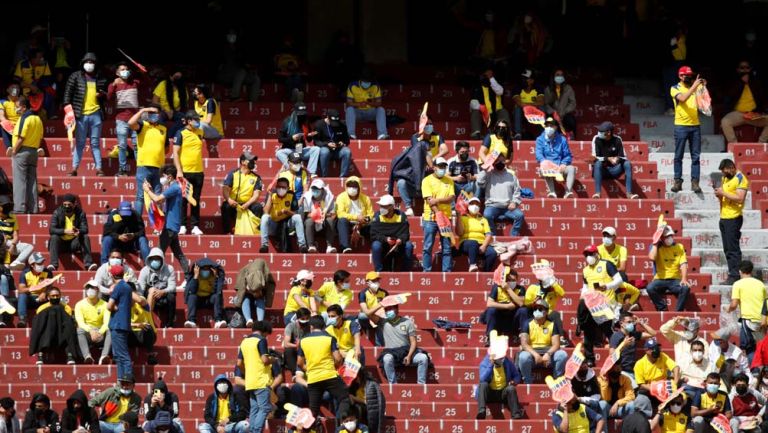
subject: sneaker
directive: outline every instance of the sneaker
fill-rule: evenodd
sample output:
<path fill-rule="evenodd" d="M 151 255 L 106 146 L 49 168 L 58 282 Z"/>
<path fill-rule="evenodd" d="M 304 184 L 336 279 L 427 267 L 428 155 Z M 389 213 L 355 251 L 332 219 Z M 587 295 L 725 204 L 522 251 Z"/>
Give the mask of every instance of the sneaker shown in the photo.
<path fill-rule="evenodd" d="M 350 134 L 349 137 L 351 140 L 357 140 L 357 139 L 356 135 L 352 134 Z"/>
<path fill-rule="evenodd" d="M 254 322 L 253 320 L 249 320 L 245 322 L 245 327 L 249 329 L 252 328 Z"/>
<path fill-rule="evenodd" d="M 410 207 L 406 209 L 405 214 L 406 216 L 410 217 L 414 216 L 414 212 L 412 208 L 410 208 Z"/>
<path fill-rule="evenodd" d="M 478 272 L 479 269 L 477 265 L 475 264 L 471 264 L 470 266 L 469 264 L 468 272 Z"/>
<path fill-rule="evenodd" d="M 24 319 L 20 319 L 17 323 L 17 328 L 26 328 L 27 326 L 26 320 Z"/>
<path fill-rule="evenodd" d="M 73 177 L 78 175 L 77 171 L 78 170 L 74 169 L 68 173 L 68 177 L 69 176 Z"/>
<path fill-rule="evenodd" d="M 354 250 L 351 249 L 353 248 L 347 247 L 343 249 L 342 254 L 345 254 L 350 253 Z"/>
<path fill-rule="evenodd" d="M 69 354 L 68 356 L 67 354 L 67 359 L 66 364 L 69 365 L 75 365 L 76 363 L 73 355 Z"/>
<path fill-rule="evenodd" d="M 44 355 L 41 351 L 37 354 L 37 358 L 36 365 L 43 365 L 44 363 Z"/>
<path fill-rule="evenodd" d="M 308 254 L 309 253 L 316 253 L 317 251 L 317 247 L 313 245 L 307 249 Z"/>
<path fill-rule="evenodd" d="M 299 247 L 300 253 L 308 253 L 308 248 L 305 246 L 301 246 Z"/>
<path fill-rule="evenodd" d="M 116 177 L 128 177 L 129 175 L 127 170 L 119 170 L 116 175 Z"/>
<path fill-rule="evenodd" d="M 220 320 L 216 322 L 215 321 L 214 328 L 219 329 L 224 328 L 227 326 L 227 322 L 224 320 Z"/>
<path fill-rule="evenodd" d="M 266 245 L 262 245 L 259 249 L 259 253 L 268 253 L 268 246 Z"/>
<path fill-rule="evenodd" d="M 549 192 L 547 195 L 548 198 L 557 198 L 557 195 L 553 192 Z"/>
<path fill-rule="evenodd" d="M 184 322 L 184 327 L 187 328 L 197 328 L 197 326 L 195 322 L 187 320 L 187 321 Z"/>
<path fill-rule="evenodd" d="M 335 247 L 329 246 L 328 246 L 326 250 L 326 254 L 328 254 L 337 253 L 337 249 Z"/>
<path fill-rule="evenodd" d="M 88 271 L 95 271 L 98 267 L 98 265 L 94 263 L 91 263 L 87 268 Z"/>
<path fill-rule="evenodd" d="M 101 177 L 103 177 L 105 175 L 103 171 L 104 170 L 98 169 L 96 171 L 96 176 Z"/>
<path fill-rule="evenodd" d="M 45 152 L 44 149 L 40 148 L 38 148 L 37 151 L 38 156 L 41 157 L 45 156 Z"/>
<path fill-rule="evenodd" d="M 202 231 L 198 226 L 194 226 L 192 230 L 191 231 L 192 234 L 195 235 L 199 236 L 204 234 Z"/>
<path fill-rule="evenodd" d="M 593 199 L 597 199 L 601 198 L 601 194 L 597 193 L 593 194 L 591 198 Z"/>
<path fill-rule="evenodd" d="M 569 191 L 568 192 L 567 191 L 563 197 L 565 199 L 572 198 L 574 196 L 573 192 Z"/>
<path fill-rule="evenodd" d="M 639 199 L 639 195 L 637 194 L 630 194 L 628 198 L 633 200 L 638 199 Z"/>
<path fill-rule="evenodd" d="M 187 234 L 187 230 L 186 226 L 181 225 L 180 229 L 178 234 L 181 235 L 185 235 Z"/>
<path fill-rule="evenodd" d="M 390 138 L 388 134 L 382 134 L 377 137 L 378 140 L 388 140 Z"/>
<path fill-rule="evenodd" d="M 110 356 L 106 355 L 105 356 L 101 356 L 98 363 L 100 365 L 107 365 L 111 364 L 111 360 Z"/>
<path fill-rule="evenodd" d="M 46 268 L 47 271 L 51 272 L 55 272 L 57 269 L 57 267 L 49 264 Z"/>
<path fill-rule="evenodd" d="M 476 417 L 475 418 L 479 420 L 485 420 L 486 418 L 486 412 L 484 411 L 480 412 L 480 410 L 476 415 Z"/>
<path fill-rule="evenodd" d="M 25 268 L 25 264 L 21 262 L 13 261 L 9 266 L 10 269 L 15 271 L 19 271 L 24 269 Z"/>

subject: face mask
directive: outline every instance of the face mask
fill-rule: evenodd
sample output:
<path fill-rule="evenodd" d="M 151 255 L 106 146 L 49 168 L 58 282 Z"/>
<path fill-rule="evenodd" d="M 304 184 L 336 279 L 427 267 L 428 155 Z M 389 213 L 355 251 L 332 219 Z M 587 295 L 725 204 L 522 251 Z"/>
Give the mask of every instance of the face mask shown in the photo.
<path fill-rule="evenodd" d="M 509 131 L 508 128 L 504 126 L 505 127 L 499 127 L 497 133 L 497 135 L 501 136 L 505 136 L 507 135 Z"/>
<path fill-rule="evenodd" d="M 337 323 L 337 318 L 335 317 L 331 318 L 330 316 L 326 321 L 326 325 L 329 326 L 335 326 Z"/>
<path fill-rule="evenodd" d="M 35 408 L 34 411 L 35 417 L 42 417 L 45 413 L 45 409 Z"/>
<path fill-rule="evenodd" d="M 378 282 L 370 282 L 369 284 L 369 288 L 374 291 L 377 291 L 380 287 L 380 283 Z"/>
<path fill-rule="evenodd" d="M 286 195 L 288 191 L 286 188 L 278 188 L 276 191 L 278 196 L 282 197 Z"/>
<path fill-rule="evenodd" d="M 10 95 L 13 96 L 18 96 L 19 94 L 19 89 L 17 88 L 12 88 L 10 91 Z"/>
<path fill-rule="evenodd" d="M 233 44 L 236 42 L 237 38 L 238 37 L 234 34 L 228 34 L 226 37 L 227 42 L 231 44 Z"/>
<path fill-rule="evenodd" d="M 303 319 L 299 319 L 298 322 L 302 325 L 304 325 L 308 324 L 309 320 L 308 319 L 304 320 Z"/>
<path fill-rule="evenodd" d="M 469 154 L 467 153 L 463 153 L 458 155 L 460 161 L 467 161 L 469 157 Z"/>
<path fill-rule="evenodd" d="M 442 168 L 439 168 L 435 170 L 435 174 L 438 178 L 442 178 L 445 174 L 446 173 L 446 169 Z"/>
<path fill-rule="evenodd" d="M 341 286 L 343 290 L 349 290 L 351 286 L 351 284 L 349 283 L 342 283 L 342 286 Z"/>
<path fill-rule="evenodd" d="M 386 311 L 386 319 L 391 320 L 395 318 L 396 316 L 396 312 L 393 310 L 388 310 L 390 311 Z"/>
<path fill-rule="evenodd" d="M 63 206 L 63 209 L 66 214 L 72 214 L 74 211 L 74 207 L 70 206 Z"/>
<path fill-rule="evenodd" d="M 133 390 L 131 389 L 127 389 L 121 388 L 120 391 L 122 395 L 127 396 L 132 394 Z"/>
<path fill-rule="evenodd" d="M 707 384 L 706 386 L 706 390 L 708 394 L 715 394 L 717 393 L 719 389 L 719 385 L 717 384 Z"/>
<path fill-rule="evenodd" d="M 534 318 L 536 319 L 540 319 L 544 317 L 544 311 L 540 310 L 534 310 L 533 315 Z"/>
<path fill-rule="evenodd" d="M 601 131 L 600 130 L 597 134 L 598 138 L 603 139 L 606 137 L 606 133 Z"/>
<path fill-rule="evenodd" d="M 192 123 L 191 121 L 191 126 L 195 129 L 199 129 L 201 124 L 200 123 L 199 121 L 193 121 Z"/>
<path fill-rule="evenodd" d="M 148 115 L 147 120 L 151 123 L 158 123 L 160 119 L 160 115 L 157 113 L 152 113 Z"/>
<path fill-rule="evenodd" d="M 93 72 L 95 68 L 95 64 L 91 63 L 84 63 L 83 68 L 87 73 L 91 73 Z"/>
<path fill-rule="evenodd" d="M 505 168 L 505 163 L 501 162 L 494 164 L 494 169 L 500 171 L 504 170 Z"/>
<path fill-rule="evenodd" d="M 664 239 L 664 244 L 667 246 L 672 246 L 674 243 L 674 238 L 670 237 L 668 237 Z"/>
<path fill-rule="evenodd" d="M 565 81 L 565 77 L 563 76 L 555 76 L 554 78 L 554 82 L 557 84 L 563 84 Z"/>
<path fill-rule="evenodd" d="M 363 89 L 367 89 L 371 87 L 371 82 L 367 81 L 362 81 L 361 80 L 360 85 Z"/>
<path fill-rule="evenodd" d="M 661 349 L 660 348 L 656 348 L 651 351 L 652 358 L 659 358 L 661 353 Z"/>
<path fill-rule="evenodd" d="M 123 261 L 121 258 L 109 258 L 109 263 L 111 266 L 120 265 L 124 262 Z"/>
<path fill-rule="evenodd" d="M 201 278 L 209 278 L 211 275 L 211 271 L 207 269 L 202 269 L 199 274 Z"/>
<path fill-rule="evenodd" d="M 734 174 L 730 173 L 723 172 L 723 175 L 725 178 L 730 180 L 731 179 L 734 177 Z"/>
<path fill-rule="evenodd" d="M 347 189 L 346 187 L 346 191 L 349 196 L 357 196 L 358 194 L 358 188 L 351 187 L 348 187 Z"/>
<path fill-rule="evenodd" d="M 678 404 L 671 404 L 670 407 L 671 412 L 676 414 L 681 412 L 682 408 L 682 405 Z"/>
<path fill-rule="evenodd" d="M 61 301 L 61 298 L 50 298 L 50 303 L 53 305 L 59 305 Z"/>
<path fill-rule="evenodd" d="M 221 394 L 227 394 L 229 391 L 229 385 L 226 383 L 220 383 L 216 385 L 216 390 Z"/>
<path fill-rule="evenodd" d="M 355 421 L 349 421 L 344 423 L 344 428 L 349 432 L 353 432 L 355 431 L 357 426 L 357 422 Z"/>
<path fill-rule="evenodd" d="M 699 351 L 696 351 L 692 352 L 692 357 L 694 361 L 699 362 L 703 359 L 703 352 Z"/>
<path fill-rule="evenodd" d="M 33 266 L 33 270 L 37 273 L 39 273 L 43 272 L 45 266 L 36 264 L 36 265 Z"/>
<path fill-rule="evenodd" d="M 151 269 L 155 270 L 159 270 L 160 269 L 162 265 L 162 261 L 160 260 L 151 260 L 149 263 Z"/>
<path fill-rule="evenodd" d="M 628 333 L 632 333 L 635 331 L 635 327 L 634 323 L 624 324 L 624 330 Z"/>
<path fill-rule="evenodd" d="M 586 257 L 586 261 L 590 266 L 594 265 L 597 261 L 597 257 L 591 255 Z"/>
<path fill-rule="evenodd" d="M 605 246 L 609 246 L 613 245 L 613 238 L 609 237 L 603 237 L 603 243 Z"/>
<path fill-rule="evenodd" d="M 291 171 L 295 172 L 299 172 L 301 169 L 301 164 L 293 163 L 289 165 L 291 166 L 290 167 Z"/>
<path fill-rule="evenodd" d="M 130 71 L 128 70 L 123 70 L 119 71 L 119 77 L 124 80 L 127 80 L 130 76 Z"/>
<path fill-rule="evenodd" d="M 432 124 L 426 124 L 424 128 L 424 133 L 430 135 L 428 134 L 432 134 L 434 130 L 434 128 Z"/>
<path fill-rule="evenodd" d="M 315 198 L 320 198 L 322 195 L 322 190 L 312 189 L 312 196 Z"/>
<path fill-rule="evenodd" d="M 98 293 L 96 289 L 87 289 L 86 292 L 86 296 L 89 298 L 94 298 L 96 297 Z"/>
<path fill-rule="evenodd" d="M 737 386 L 736 388 L 736 392 L 740 395 L 742 395 L 746 394 L 748 389 L 747 386 Z"/>
<path fill-rule="evenodd" d="M 555 132 L 555 128 L 553 127 L 548 126 L 544 128 L 545 135 L 548 137 L 550 137 L 554 136 Z"/>
<path fill-rule="evenodd" d="M 170 181 L 169 180 L 167 177 L 164 177 L 160 178 L 160 184 L 164 187 L 168 185 Z"/>
<path fill-rule="evenodd" d="M 480 207 L 477 205 L 469 205 L 468 208 L 469 212 L 474 215 L 479 213 Z"/>
<path fill-rule="evenodd" d="M 693 77 L 688 76 L 684 76 L 682 81 L 687 85 L 689 85 L 693 83 Z"/>

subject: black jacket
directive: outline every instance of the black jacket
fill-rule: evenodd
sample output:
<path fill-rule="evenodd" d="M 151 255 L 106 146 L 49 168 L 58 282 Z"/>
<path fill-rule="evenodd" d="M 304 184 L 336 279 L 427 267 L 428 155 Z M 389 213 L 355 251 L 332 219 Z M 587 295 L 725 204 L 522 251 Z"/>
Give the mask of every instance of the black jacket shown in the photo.
<path fill-rule="evenodd" d="M 49 230 L 49 234 L 54 235 L 63 235 L 65 228 L 65 214 L 63 208 L 60 206 L 55 209 L 52 215 Z M 79 229 L 81 235 L 88 235 L 88 228 L 87 217 L 79 205 L 74 208 L 74 226 Z"/>
<path fill-rule="evenodd" d="M 35 393 L 30 404 L 30 409 L 26 412 L 22 426 L 22 433 L 36 433 L 37 429 L 47 426 L 50 426 L 52 432 L 56 432 L 56 426 L 59 422 L 59 417 L 57 413 L 50 409 L 46 410 L 44 415 L 38 419 L 35 415 L 35 411 L 34 407 L 36 402 L 40 401 L 47 402 L 49 408 L 50 406 L 50 400 L 47 395 L 40 393 Z"/>
<path fill-rule="evenodd" d="M 745 86 L 745 83 L 738 78 L 733 80 L 726 90 L 724 95 L 723 102 L 725 103 L 729 110 L 734 110 L 736 104 L 741 96 Z M 762 112 L 766 107 L 766 95 L 761 82 L 755 76 L 751 76 L 748 83 L 756 104 L 755 112 Z"/>
<path fill-rule="evenodd" d="M 292 112 L 289 116 L 284 119 L 280 130 L 278 134 L 278 139 L 283 149 L 294 149 L 299 142 L 306 146 L 308 141 L 313 141 L 313 136 L 304 136 L 303 134 L 305 125 L 307 129 L 310 132 L 311 125 L 305 117 L 305 124 L 300 122 L 295 112 Z M 293 135 L 298 133 L 303 135 L 299 141 L 294 141 Z"/>
<path fill-rule="evenodd" d="M 51 349 L 65 348 L 67 353 L 77 355 L 79 352 L 77 345 L 76 328 L 74 319 L 65 310 L 63 305 L 52 305 L 34 316 L 32 323 L 32 328 L 30 336 L 29 351 L 29 356 Z"/>
<path fill-rule="evenodd" d="M 599 158 L 618 157 L 626 159 L 625 151 L 624 151 L 622 139 L 618 136 L 612 136 L 610 140 L 606 140 L 595 136 L 592 143 L 593 149 L 593 154 Z"/>
<path fill-rule="evenodd" d="M 388 191 L 392 194 L 395 183 L 400 179 L 404 179 L 410 188 L 416 191 L 416 196 L 421 198 L 421 185 L 422 181 L 426 175 L 426 167 L 427 169 L 426 157 L 428 150 L 424 142 L 418 142 L 418 145 L 411 145 L 393 159 L 391 165 L 390 177 L 388 183 Z"/>
<path fill-rule="evenodd" d="M 328 143 L 332 142 L 336 143 L 341 142 L 349 146 L 350 139 L 345 125 L 340 121 L 338 126 L 334 127 L 326 123 L 324 119 L 321 119 L 314 123 L 314 131 L 318 132 L 314 137 L 314 145 L 321 147 L 327 147 Z"/>
<path fill-rule="evenodd" d="M 152 388 L 152 392 L 146 396 L 143 403 L 144 405 L 144 415 L 146 420 L 149 421 L 154 420 L 158 411 L 164 411 L 169 412 L 172 418 L 179 418 L 179 398 L 175 393 L 169 392 L 167 386 L 163 380 L 159 379 Z M 158 389 L 162 390 L 165 396 L 163 405 L 158 407 L 154 407 L 151 405 L 154 389 Z"/>
<path fill-rule="evenodd" d="M 404 243 L 409 240 L 409 226 L 408 217 L 403 213 L 396 209 L 394 214 L 399 216 L 399 222 L 382 222 L 380 218 L 380 212 L 376 212 L 371 223 L 370 236 L 372 242 L 377 240 L 385 244 L 387 243 L 387 237 L 399 239 Z M 390 250 L 388 246 L 387 251 Z"/>
<path fill-rule="evenodd" d="M 84 71 L 80 70 L 70 75 L 66 83 L 63 101 L 63 106 L 71 104 L 75 115 L 78 118 L 82 117 L 85 104 L 85 99 L 87 83 Z M 94 76 L 96 82 L 97 98 L 99 105 L 103 108 L 106 101 L 107 87 L 108 83 L 106 79 L 97 73 Z M 104 109 L 99 111 L 102 118 L 104 117 Z"/>
<path fill-rule="evenodd" d="M 119 215 L 118 211 L 115 209 L 108 214 L 106 222 L 104 226 L 103 235 L 106 236 L 111 236 L 116 239 L 117 239 L 119 235 L 131 233 L 139 237 L 145 236 L 145 226 L 143 220 L 139 214 L 133 209 L 133 215 L 127 217 L 123 217 Z"/>
<path fill-rule="evenodd" d="M 62 411 L 61 420 L 61 433 L 71 433 L 81 427 L 81 426 L 91 433 L 101 433 L 98 415 L 95 409 L 88 406 L 88 400 L 84 391 L 77 389 L 70 397 L 67 401 L 67 407 Z M 74 408 L 74 401 L 78 401 L 82 404 L 79 414 Z"/>
<path fill-rule="evenodd" d="M 231 382 L 223 375 L 218 375 L 214 382 L 214 392 L 210 394 L 207 398 L 204 411 L 204 416 L 205 422 L 211 426 L 215 430 L 218 424 L 216 420 L 216 416 L 218 411 L 218 398 L 219 394 L 216 390 L 216 384 L 223 381 L 228 383 L 231 391 L 229 395 L 230 422 L 234 423 L 245 420 L 249 414 L 249 403 L 248 399 L 244 393 L 234 391 Z"/>

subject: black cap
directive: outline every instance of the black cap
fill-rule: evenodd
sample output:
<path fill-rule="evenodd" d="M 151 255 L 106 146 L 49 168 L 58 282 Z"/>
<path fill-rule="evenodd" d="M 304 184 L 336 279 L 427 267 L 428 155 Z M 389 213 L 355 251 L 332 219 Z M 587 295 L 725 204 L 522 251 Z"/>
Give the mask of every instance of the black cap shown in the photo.
<path fill-rule="evenodd" d="M 614 127 L 613 123 L 609 121 L 605 121 L 603 122 L 597 126 L 597 131 L 602 132 L 613 131 Z"/>
<path fill-rule="evenodd" d="M 297 102 L 294 106 L 294 112 L 298 115 L 306 115 L 307 113 L 307 107 L 305 103 L 301 102 Z"/>
<path fill-rule="evenodd" d="M 128 426 L 134 427 L 138 426 L 138 417 L 137 413 L 130 411 L 128 411 L 126 412 L 120 416 L 119 420 L 126 423 L 130 425 Z"/>
<path fill-rule="evenodd" d="M 557 125 L 559 125 L 557 121 L 552 117 L 547 117 L 545 121 L 545 125 L 559 126 Z"/>
<path fill-rule="evenodd" d="M 242 161 L 246 160 L 249 161 L 255 161 L 258 159 L 257 156 L 247 151 L 245 151 L 240 155 L 239 160 Z"/>
<path fill-rule="evenodd" d="M 76 196 L 73 194 L 65 194 L 61 196 L 61 201 L 62 203 L 65 202 L 75 203 L 76 201 Z"/>
<path fill-rule="evenodd" d="M 135 378 L 133 374 L 134 373 L 126 373 L 126 374 L 118 379 L 119 382 L 127 382 L 133 384 L 135 384 Z"/>
<path fill-rule="evenodd" d="M 186 120 L 200 120 L 200 116 L 199 115 L 196 111 L 192 110 L 188 110 L 184 115 L 183 118 Z"/>
<path fill-rule="evenodd" d="M 5 397 L 0 399 L 0 407 L 7 410 L 14 408 L 15 404 L 15 402 L 12 398 L 8 397 Z"/>
<path fill-rule="evenodd" d="M 334 109 L 328 109 L 326 112 L 327 117 L 332 121 L 336 121 L 340 120 L 340 115 L 338 110 Z"/>
<path fill-rule="evenodd" d="M 292 163 L 301 163 L 301 154 L 297 152 L 294 152 L 289 155 L 288 161 Z"/>
<path fill-rule="evenodd" d="M 97 58 L 94 52 L 89 52 L 85 54 L 81 62 L 82 63 L 89 61 L 96 63 L 97 62 Z"/>

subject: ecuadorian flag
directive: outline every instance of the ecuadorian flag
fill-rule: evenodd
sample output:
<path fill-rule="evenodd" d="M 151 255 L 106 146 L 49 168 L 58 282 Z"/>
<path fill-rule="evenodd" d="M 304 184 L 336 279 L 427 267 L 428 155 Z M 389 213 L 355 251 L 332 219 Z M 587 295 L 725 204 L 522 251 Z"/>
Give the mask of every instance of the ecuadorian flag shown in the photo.
<path fill-rule="evenodd" d="M 149 223 L 152 228 L 157 231 L 163 230 L 165 219 L 165 215 L 161 208 L 156 203 L 151 200 L 146 191 L 144 193 L 144 200 L 145 208 L 147 212 Z"/>

